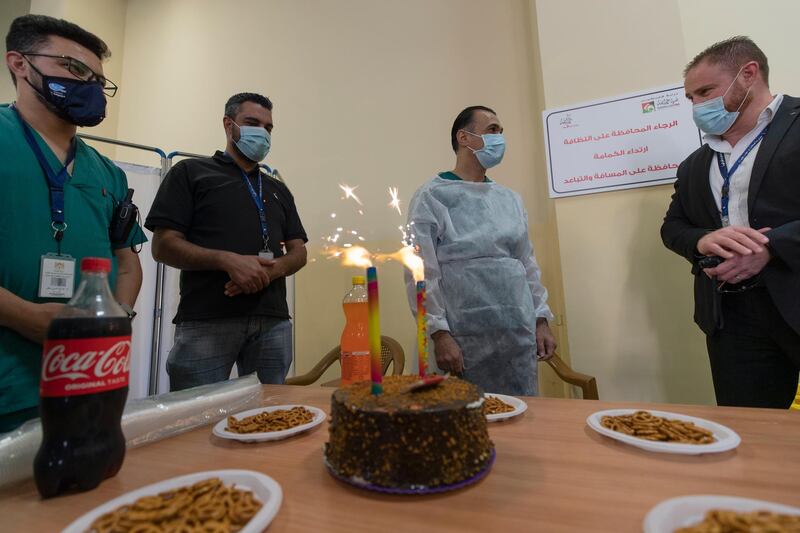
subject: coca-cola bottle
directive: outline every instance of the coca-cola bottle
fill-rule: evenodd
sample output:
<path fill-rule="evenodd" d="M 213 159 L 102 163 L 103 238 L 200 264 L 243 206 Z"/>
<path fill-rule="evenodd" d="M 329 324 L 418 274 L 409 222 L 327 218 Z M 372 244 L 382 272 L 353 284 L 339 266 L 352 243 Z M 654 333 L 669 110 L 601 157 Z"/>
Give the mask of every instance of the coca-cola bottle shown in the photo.
<path fill-rule="evenodd" d="M 74 487 L 82 491 L 93 489 L 104 479 L 116 475 L 122 465 L 125 452 L 125 441 L 120 424 L 128 390 L 130 359 L 131 322 L 126 313 L 115 301 L 107 279 L 112 264 L 105 258 L 84 258 L 81 262 L 81 281 L 75 295 L 51 323 L 43 348 L 40 388 L 40 411 L 43 433 L 42 443 L 34 461 L 34 476 L 38 490 L 43 498 L 53 497 Z"/>

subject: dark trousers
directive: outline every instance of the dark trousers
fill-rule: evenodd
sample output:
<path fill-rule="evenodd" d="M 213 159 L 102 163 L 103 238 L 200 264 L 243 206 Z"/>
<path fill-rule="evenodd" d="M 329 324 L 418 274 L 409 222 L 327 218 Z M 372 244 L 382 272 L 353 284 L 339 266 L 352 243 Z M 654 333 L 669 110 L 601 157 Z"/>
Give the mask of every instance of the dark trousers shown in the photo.
<path fill-rule="evenodd" d="M 725 326 L 712 335 L 706 337 L 717 404 L 728 406 L 778 408 L 785 409 L 790 406 L 797 392 L 800 369 L 800 334 L 792 329 L 781 316 L 766 288 L 756 288 L 740 293 L 727 293 L 722 295 L 721 308 Z"/>

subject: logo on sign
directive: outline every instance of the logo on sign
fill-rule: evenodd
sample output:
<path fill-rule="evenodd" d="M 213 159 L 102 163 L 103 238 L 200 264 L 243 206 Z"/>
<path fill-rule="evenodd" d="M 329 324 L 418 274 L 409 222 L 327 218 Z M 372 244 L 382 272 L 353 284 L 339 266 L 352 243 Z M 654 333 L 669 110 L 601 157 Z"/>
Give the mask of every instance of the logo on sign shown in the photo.
<path fill-rule="evenodd" d="M 673 92 L 660 96 L 655 99 L 655 105 L 656 109 L 660 110 L 661 109 L 679 106 L 681 102 L 681 96 L 679 92 Z"/>
<path fill-rule="evenodd" d="M 674 91 L 669 93 L 664 94 L 645 100 L 640 101 L 641 109 L 643 114 L 652 113 L 664 109 L 679 106 L 681 105 L 682 94 L 678 91 Z"/>
<path fill-rule="evenodd" d="M 559 123 L 562 128 L 570 128 L 577 127 L 579 124 L 575 123 L 570 113 L 567 113 L 566 115 L 560 118 Z"/>

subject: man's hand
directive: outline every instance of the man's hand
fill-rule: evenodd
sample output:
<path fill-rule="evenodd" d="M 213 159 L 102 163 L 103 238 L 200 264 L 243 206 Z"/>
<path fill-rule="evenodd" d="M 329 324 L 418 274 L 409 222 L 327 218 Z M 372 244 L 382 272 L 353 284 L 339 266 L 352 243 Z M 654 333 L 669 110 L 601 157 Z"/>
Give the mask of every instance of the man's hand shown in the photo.
<path fill-rule="evenodd" d="M 771 257 L 768 249 L 764 247 L 761 252 L 754 253 L 749 255 L 735 255 L 731 258 L 726 260 L 717 267 L 703 270 L 710 277 L 716 276 L 717 280 L 729 283 L 737 283 L 751 278 L 760 273 L 767 264 Z"/>
<path fill-rule="evenodd" d="M 286 250 L 286 254 L 276 259 L 258 259 L 268 278 L 267 284 L 282 277 L 287 277 L 295 273 L 303 267 L 306 263 L 307 257 L 307 253 L 303 239 L 292 239 L 283 243 Z M 232 297 L 247 292 L 233 279 L 225 285 L 225 295 Z"/>
<path fill-rule="evenodd" d="M 434 333 L 432 337 L 435 345 L 435 353 L 437 365 L 441 370 L 455 374 L 461 374 L 464 369 L 464 364 L 462 351 L 452 336 L 448 331 L 441 330 Z"/>
<path fill-rule="evenodd" d="M 557 342 L 549 327 L 547 320 L 543 318 L 538 318 L 536 325 L 536 337 L 538 360 L 545 361 L 553 357 L 554 354 L 557 347 Z"/>
<path fill-rule="evenodd" d="M 771 228 L 765 228 L 758 230 L 742 226 L 728 226 L 707 234 L 698 241 L 697 249 L 700 254 L 709 256 L 714 255 L 727 259 L 733 258 L 735 254 L 746 255 L 762 252 L 769 239 L 763 234 Z"/>
<path fill-rule="evenodd" d="M 284 276 L 280 263 L 281 259 L 259 259 L 262 268 L 267 274 L 269 280 L 267 285 L 273 280 L 277 279 Z M 245 292 L 237 283 L 232 280 L 225 284 L 224 294 L 229 297 L 233 297 L 241 294 Z"/>
<path fill-rule="evenodd" d="M 231 252 L 225 254 L 223 262 L 223 267 L 230 277 L 232 283 L 236 285 L 241 292 L 248 294 L 256 293 L 262 290 L 270 283 L 270 278 L 264 266 L 272 266 L 274 260 L 260 258 L 256 256 L 242 255 Z M 228 294 L 228 289 L 230 282 L 226 286 L 226 294 Z"/>
<path fill-rule="evenodd" d="M 65 304 L 57 303 L 44 303 L 40 304 L 28 303 L 25 311 L 27 318 L 19 323 L 17 332 L 28 339 L 39 344 L 42 344 L 46 336 L 47 331 L 54 316 L 64 308 Z"/>

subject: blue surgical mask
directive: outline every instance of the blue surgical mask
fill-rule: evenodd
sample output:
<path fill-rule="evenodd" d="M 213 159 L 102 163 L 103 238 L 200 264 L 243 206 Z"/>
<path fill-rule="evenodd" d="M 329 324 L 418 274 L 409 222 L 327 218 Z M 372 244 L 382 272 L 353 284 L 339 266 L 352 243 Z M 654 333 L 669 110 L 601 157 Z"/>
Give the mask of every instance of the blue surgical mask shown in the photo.
<path fill-rule="evenodd" d="M 706 133 L 714 135 L 722 135 L 730 129 L 739 115 L 739 111 L 749 95 L 750 89 L 749 87 L 745 96 L 736 111 L 726 111 L 724 103 L 724 97 L 730 90 L 741 72 L 741 68 L 723 95 L 717 97 L 706 101 L 702 103 L 693 105 L 693 119 L 698 128 Z"/>
<path fill-rule="evenodd" d="M 235 145 L 244 156 L 254 162 L 261 162 L 267 155 L 271 146 L 271 137 L 269 133 L 265 128 L 253 126 L 241 126 L 231 120 L 240 130 L 240 139 L 235 141 Z"/>
<path fill-rule="evenodd" d="M 476 150 L 470 149 L 476 157 L 483 168 L 488 169 L 497 165 L 502 161 L 505 150 L 505 140 L 503 134 L 488 134 L 478 135 L 474 133 L 463 130 L 468 134 L 482 138 L 484 145 L 482 149 Z"/>

